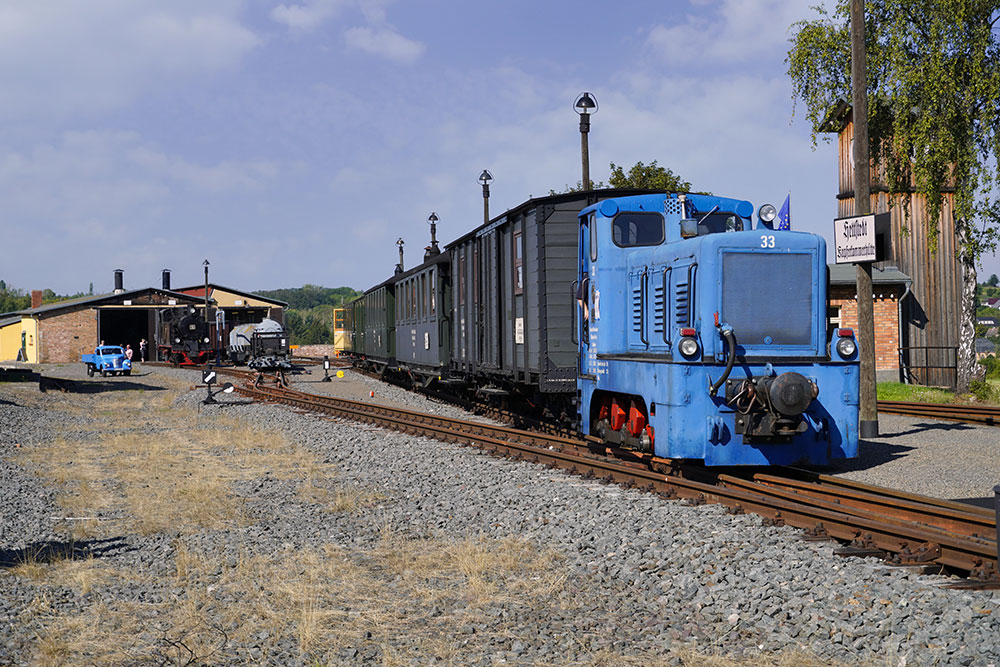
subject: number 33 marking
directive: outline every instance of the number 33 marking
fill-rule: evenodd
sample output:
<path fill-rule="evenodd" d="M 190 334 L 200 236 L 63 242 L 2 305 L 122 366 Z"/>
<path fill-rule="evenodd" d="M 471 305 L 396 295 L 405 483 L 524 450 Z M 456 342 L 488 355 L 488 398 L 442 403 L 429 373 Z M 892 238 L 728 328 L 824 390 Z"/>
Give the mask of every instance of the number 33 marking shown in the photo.
<path fill-rule="evenodd" d="M 761 235 L 761 248 L 775 248 L 775 237 L 772 235 Z"/>

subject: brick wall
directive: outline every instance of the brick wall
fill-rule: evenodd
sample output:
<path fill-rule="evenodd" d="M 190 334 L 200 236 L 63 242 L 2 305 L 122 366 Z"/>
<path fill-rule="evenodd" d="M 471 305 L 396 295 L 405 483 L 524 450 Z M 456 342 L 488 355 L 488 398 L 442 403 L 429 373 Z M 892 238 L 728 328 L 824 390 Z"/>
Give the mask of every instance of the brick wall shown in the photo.
<path fill-rule="evenodd" d="M 97 319 L 95 309 L 85 308 L 42 318 L 39 326 L 40 348 L 40 363 L 63 363 L 79 361 L 81 354 L 92 353 L 97 343 Z"/>
<path fill-rule="evenodd" d="M 899 366 L 898 352 L 899 342 L 898 300 L 902 293 L 902 286 L 888 286 L 873 285 L 874 298 L 875 358 L 876 371 L 898 370 Z M 855 286 L 831 285 L 829 296 L 829 306 L 841 306 L 841 326 L 851 328 L 857 332 L 858 326 L 856 291 Z"/>

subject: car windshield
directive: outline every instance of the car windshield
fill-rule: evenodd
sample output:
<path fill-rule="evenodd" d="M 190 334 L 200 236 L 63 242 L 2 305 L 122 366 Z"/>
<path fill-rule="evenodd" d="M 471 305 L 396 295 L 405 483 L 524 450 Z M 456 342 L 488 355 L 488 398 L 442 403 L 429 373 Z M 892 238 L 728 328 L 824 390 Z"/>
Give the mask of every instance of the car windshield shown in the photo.
<path fill-rule="evenodd" d="M 118 347 L 105 347 L 103 348 L 99 348 L 98 353 L 102 355 L 124 354 L 122 348 Z"/>

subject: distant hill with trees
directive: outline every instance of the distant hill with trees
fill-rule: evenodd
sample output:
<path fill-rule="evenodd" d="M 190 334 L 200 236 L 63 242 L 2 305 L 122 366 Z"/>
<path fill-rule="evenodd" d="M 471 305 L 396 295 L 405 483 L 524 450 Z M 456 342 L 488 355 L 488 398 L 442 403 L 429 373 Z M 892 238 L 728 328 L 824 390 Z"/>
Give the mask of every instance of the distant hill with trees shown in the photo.
<path fill-rule="evenodd" d="M 291 342 L 298 345 L 329 344 L 333 342 L 333 310 L 362 294 L 349 287 L 331 288 L 307 284 L 299 288 L 287 288 L 271 290 L 258 290 L 254 294 L 288 303 L 288 308 L 285 312 L 285 327 L 290 333 Z"/>

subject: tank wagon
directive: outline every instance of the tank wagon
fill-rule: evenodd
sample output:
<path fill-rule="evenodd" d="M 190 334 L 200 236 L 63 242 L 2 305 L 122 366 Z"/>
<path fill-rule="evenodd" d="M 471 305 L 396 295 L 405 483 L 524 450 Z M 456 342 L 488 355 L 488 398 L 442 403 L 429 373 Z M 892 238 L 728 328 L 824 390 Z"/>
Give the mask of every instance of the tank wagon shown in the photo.
<path fill-rule="evenodd" d="M 710 465 L 817 463 L 857 456 L 858 347 L 851 329 L 840 329 L 827 341 L 825 241 L 813 234 L 769 229 L 775 207 L 763 205 L 753 226 L 754 205 L 747 201 L 703 195 L 678 195 L 636 190 L 598 190 L 531 199 L 446 245 L 445 251 L 369 290 L 346 308 L 347 353 L 360 364 L 384 373 L 400 373 L 425 386 L 437 381 L 465 392 L 494 397 L 514 409 L 532 410 L 599 439 L 596 445 L 631 449 L 664 458 L 701 460 Z"/>
<path fill-rule="evenodd" d="M 268 317 L 258 323 L 250 323 L 236 326 L 230 331 L 228 352 L 229 360 L 238 365 L 253 361 L 267 358 L 287 360 L 289 353 L 289 342 L 288 335 L 281 323 Z"/>

